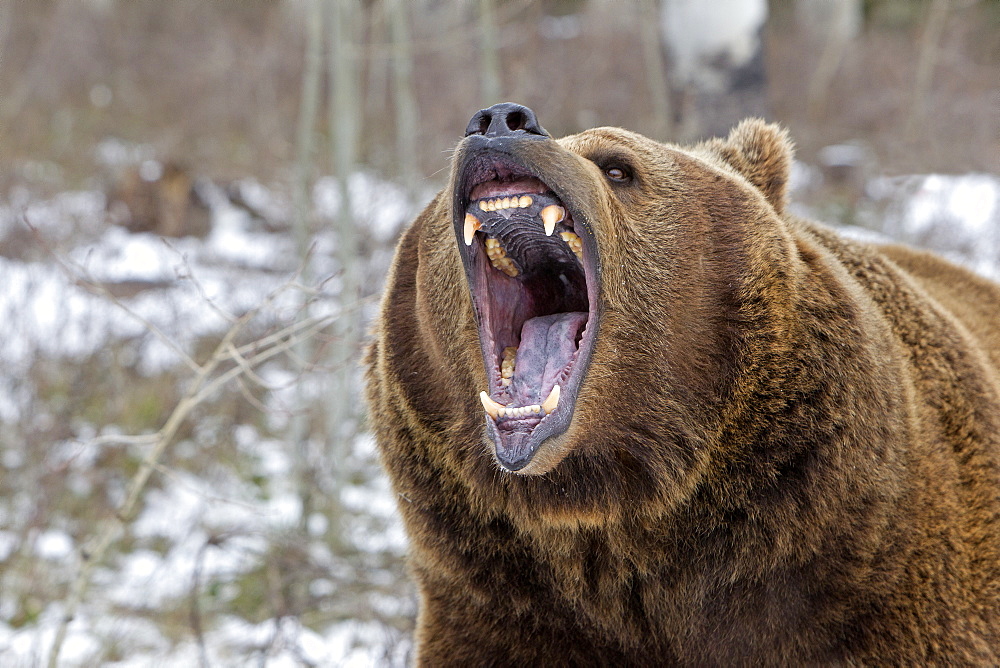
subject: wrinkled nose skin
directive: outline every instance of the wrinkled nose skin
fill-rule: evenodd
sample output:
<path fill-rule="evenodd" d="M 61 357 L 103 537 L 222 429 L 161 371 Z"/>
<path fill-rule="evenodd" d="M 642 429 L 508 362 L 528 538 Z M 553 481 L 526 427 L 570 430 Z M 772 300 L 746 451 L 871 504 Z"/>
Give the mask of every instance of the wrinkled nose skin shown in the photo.
<path fill-rule="evenodd" d="M 516 103 L 506 102 L 494 105 L 486 109 L 482 109 L 474 114 L 467 127 L 465 136 L 480 135 L 492 138 L 522 136 L 535 136 L 539 138 L 550 138 L 549 133 L 541 127 L 534 112 L 528 107 Z"/>

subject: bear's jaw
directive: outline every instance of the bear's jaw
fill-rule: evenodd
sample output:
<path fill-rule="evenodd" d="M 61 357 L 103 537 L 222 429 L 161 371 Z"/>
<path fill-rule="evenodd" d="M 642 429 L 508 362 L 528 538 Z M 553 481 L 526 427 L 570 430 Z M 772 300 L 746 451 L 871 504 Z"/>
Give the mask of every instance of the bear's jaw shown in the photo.
<path fill-rule="evenodd" d="M 455 226 L 475 311 L 488 386 L 479 396 L 485 411 L 486 432 L 492 441 L 495 458 L 504 470 L 521 473 L 544 473 L 556 462 L 536 456 L 546 440 L 564 433 L 571 423 L 578 389 L 590 360 L 596 333 L 596 263 L 585 249 L 572 211 L 536 172 L 514 161 L 510 154 L 484 150 L 467 157 L 456 181 Z"/>

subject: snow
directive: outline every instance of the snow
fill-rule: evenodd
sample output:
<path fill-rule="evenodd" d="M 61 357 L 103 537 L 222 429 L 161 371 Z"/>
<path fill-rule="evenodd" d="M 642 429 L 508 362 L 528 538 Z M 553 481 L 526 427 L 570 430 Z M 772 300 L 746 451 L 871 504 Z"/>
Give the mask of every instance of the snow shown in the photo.
<path fill-rule="evenodd" d="M 203 646 L 188 635 L 179 641 L 158 626 L 155 615 L 125 614 L 121 610 L 154 611 L 163 603 L 188 599 L 193 582 L 213 583 L 216 606 L 233 602 L 240 594 L 240 580 L 267 558 L 269 536 L 285 535 L 301 523 L 305 509 L 291 482 L 297 466 L 291 445 L 268 435 L 285 429 L 303 396 L 320 396 L 325 386 L 314 376 L 303 376 L 278 364 L 257 370 L 268 389 L 263 423 L 243 422 L 231 427 L 233 447 L 225 452 L 201 452 L 213 442 L 211 422 L 200 425 L 206 437 L 183 437 L 171 450 L 178 463 L 145 492 L 140 510 L 128 531 L 135 548 L 115 555 L 95 570 L 92 593 L 70 626 L 60 665 L 83 666 L 99 661 L 119 668 L 199 665 L 203 652 L 211 665 L 238 665 L 247 661 L 269 666 L 330 665 L 347 666 L 402 665 L 412 648 L 408 640 L 374 619 L 346 619 L 315 628 L 290 615 L 257 623 L 230 613 L 203 630 Z M 291 233 L 268 231 L 244 209 L 231 204 L 223 192 L 207 185 L 214 221 L 208 238 L 165 239 L 149 234 L 132 234 L 107 222 L 106 203 L 100 192 L 71 192 L 40 201 L 18 188 L 0 206 L 0 240 L 28 224 L 53 253 L 34 251 L 21 259 L 0 254 L 0 430 L 28 420 L 45 422 L 45 414 L 27 412 L 39 403 L 27 378 L 37 360 L 76 360 L 95 354 L 112 341 L 135 340 L 136 367 L 149 376 L 182 366 L 180 350 L 192 351 L 201 337 L 218 337 L 235 318 L 279 291 L 269 317 L 277 324 L 301 307 L 301 295 L 279 290 L 299 269 Z M 867 185 L 872 215 L 882 215 L 882 233 L 910 243 L 937 243 L 946 254 L 989 276 L 1000 278 L 1000 179 L 986 174 L 933 175 L 876 179 Z M 407 542 L 397 515 L 394 494 L 384 474 L 349 479 L 337 492 L 344 508 L 369 519 L 347 526 L 344 538 L 363 553 L 401 556 Z M 82 499 L 95 495 L 122 500 L 124 481 L 91 477 L 102 458 L 118 452 L 91 440 L 120 428 L 92 425 L 81 417 L 70 425 L 74 437 L 54 442 L 45 455 L 46 468 L 59 471 L 67 490 Z M 43 664 L 64 610 L 61 601 L 44 601 L 36 619 L 13 626 L 18 581 L 5 581 L 0 597 L 0 655 L 3 665 Z M 384 249 L 414 210 L 398 186 L 358 173 L 348 183 L 354 213 L 373 243 Z M 351 572 L 323 541 L 333 525 L 328 516 L 314 511 L 305 516 L 305 558 L 326 573 L 307 582 L 307 590 L 317 598 L 336 598 L 341 575 Z M 0 561 L 6 562 L 22 551 L 20 531 L 36 504 L 27 491 L 0 500 Z M 55 525 L 28 530 L 32 557 L 45 562 L 76 563 L 78 531 Z M 316 234 L 314 264 L 320 287 L 313 297 L 315 312 L 337 312 L 337 281 L 329 279 L 337 242 L 330 224 Z M 237 183 L 241 196 L 273 228 L 280 228 L 290 199 L 254 180 Z M 323 178 L 313 188 L 314 216 L 330 221 L 340 208 L 341 189 L 336 179 Z M 353 440 L 341 465 L 358 472 L 374 466 L 375 440 L 365 432 Z M 107 141 L 97 150 L 105 165 L 151 160 L 151 150 Z M 196 457 L 227 457 L 252 475 L 241 477 L 222 465 L 199 475 L 184 470 L 183 463 Z M 389 616 L 412 614 L 406 599 L 373 593 L 371 606 Z M 4 446 L 0 460 L 8 474 L 29 467 L 28 452 Z M 808 167 L 796 164 L 792 187 L 805 187 L 816 175 Z M 113 287 L 136 286 L 115 301 L 88 284 Z M 123 657 L 110 661 L 100 653 L 109 638 L 121 645 Z M 373 572 L 371 581 L 391 586 L 391 573 Z M 848 233 L 863 238 L 885 239 L 860 227 Z M 75 569 L 62 569 L 63 587 Z M 375 256 L 385 262 L 389 252 L 380 249 Z M 249 476 L 266 482 L 248 485 Z"/>
<path fill-rule="evenodd" d="M 720 62 L 734 68 L 745 66 L 759 49 L 760 30 L 767 17 L 767 3 L 763 0 L 716 0 L 710 3 L 699 0 L 666 0 L 661 8 L 661 27 L 675 64 L 677 75 L 686 83 L 696 83 L 710 90 L 722 90 L 723 78 L 717 70 Z M 697 28 L 711 25 L 711 30 Z"/>
<path fill-rule="evenodd" d="M 287 286 L 301 270 L 293 237 L 281 224 L 289 198 L 252 180 L 239 183 L 242 196 L 278 231 L 269 230 L 212 184 L 199 185 L 212 210 L 211 233 L 205 238 L 165 239 L 152 234 L 133 234 L 109 222 L 104 195 L 93 191 L 71 192 L 37 200 L 25 189 L 16 187 L 0 205 L 0 241 L 22 235 L 33 239 L 27 254 L 0 253 L 0 341 L 0 460 L 8 474 L 33 464 L 5 435 L 13 424 L 45 425 L 46 418 L 29 378 L 38 360 L 86 360 L 113 342 L 133 341 L 131 363 L 149 377 L 179 368 L 202 337 L 219 337 L 239 316 L 270 300 L 257 327 L 281 328 L 303 308 L 303 293 Z M 239 581 L 266 559 L 272 537 L 293 531 L 303 518 L 302 499 L 292 485 L 295 466 L 289 445 L 266 435 L 250 422 L 233 427 L 239 464 L 251 473 L 243 477 L 221 464 L 208 476 L 173 467 L 144 493 L 137 518 L 127 526 L 134 548 L 111 554 L 94 572 L 90 591 L 68 630 L 59 665 L 182 666 L 198 664 L 203 649 L 190 640 L 175 642 L 153 621 L 127 615 L 122 610 L 152 611 L 187 599 L 196 580 L 205 588 L 214 582 L 216 601 L 231 601 L 240 593 Z M 267 666 L 302 665 L 302 659 L 325 665 L 370 665 L 385 653 L 386 630 L 381 622 L 337 622 L 325 629 L 293 628 L 289 619 L 254 624 L 232 617 L 204 631 L 204 649 L 213 665 L 236 665 L 255 654 L 267 657 Z M 96 494 L 119 505 L 125 498 L 125 482 L 117 477 L 95 485 L 94 471 L 120 446 L 96 445 L 92 439 L 122 431 L 112 424 L 98 428 L 81 419 L 70 426 L 75 436 L 52 444 L 44 454 L 46 468 L 61 471 L 64 488 L 81 500 Z M 372 242 L 387 245 L 414 211 L 400 187 L 360 173 L 348 181 L 357 221 Z M 339 184 L 329 177 L 316 183 L 313 216 L 321 222 L 312 256 L 317 287 L 308 295 L 310 314 L 336 313 L 338 282 L 329 278 L 337 238 L 329 221 L 339 206 Z M 43 665 L 64 611 L 61 603 L 38 596 L 38 616 L 28 623 L 0 623 L 0 655 L 3 665 Z M 318 379 L 274 364 L 257 370 L 276 391 L 264 394 L 267 421 L 293 414 L 301 387 L 318 397 L 326 385 Z M 28 531 L 32 557 L 58 567 L 63 588 L 79 566 L 77 535 L 56 525 Z M 29 486 L 0 501 L 0 559 L 13 559 L 23 549 L 17 528 L 32 520 L 37 503 Z M 401 556 L 406 545 L 387 484 L 358 481 L 351 487 L 377 509 L 380 529 L 389 526 L 384 544 Z M 101 163 L 118 166 L 141 162 L 144 177 L 155 178 L 159 166 L 146 148 L 107 141 L 97 149 Z M 317 543 L 306 550 L 312 561 L 346 573 L 322 541 L 331 522 L 315 511 L 305 524 Z M 198 451 L 214 440 L 210 422 L 194 424 L 196 438 L 178 441 L 170 450 L 181 460 L 214 456 Z M 10 576 L 0 591 L 0 619 L 11 620 L 23 609 L 17 581 Z M 370 469 L 375 465 L 370 440 L 352 458 L 352 466 Z M 366 523 L 347 529 L 375 550 L 377 532 Z M 319 577 L 309 585 L 335 599 L 339 583 Z M 120 644 L 128 658 L 111 663 L 103 653 L 108 642 Z"/>
<path fill-rule="evenodd" d="M 932 248 L 946 257 L 987 277 L 1000 281 L 1000 178 L 979 172 L 961 175 L 929 174 L 875 179 L 868 185 L 869 193 L 876 202 L 886 202 L 886 210 L 882 231 L 892 238 L 913 245 Z"/>
<path fill-rule="evenodd" d="M 34 552 L 37 557 L 43 559 L 58 560 L 68 558 L 72 553 L 74 544 L 70 536 L 64 531 L 51 529 L 43 532 L 36 538 Z"/>

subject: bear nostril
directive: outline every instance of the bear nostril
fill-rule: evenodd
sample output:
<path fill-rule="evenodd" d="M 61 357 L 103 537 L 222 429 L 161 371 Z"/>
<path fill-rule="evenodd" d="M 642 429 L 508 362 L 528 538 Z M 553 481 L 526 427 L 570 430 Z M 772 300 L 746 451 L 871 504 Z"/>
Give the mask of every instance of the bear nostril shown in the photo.
<path fill-rule="evenodd" d="M 516 111 L 508 114 L 506 118 L 506 124 L 509 130 L 514 131 L 525 129 L 525 118 L 523 113 Z"/>
<path fill-rule="evenodd" d="M 465 136 L 480 135 L 495 137 L 509 136 L 522 133 L 540 138 L 550 138 L 549 133 L 540 126 L 533 111 L 527 107 L 514 103 L 501 103 L 479 111 L 472 117 L 466 129 Z"/>

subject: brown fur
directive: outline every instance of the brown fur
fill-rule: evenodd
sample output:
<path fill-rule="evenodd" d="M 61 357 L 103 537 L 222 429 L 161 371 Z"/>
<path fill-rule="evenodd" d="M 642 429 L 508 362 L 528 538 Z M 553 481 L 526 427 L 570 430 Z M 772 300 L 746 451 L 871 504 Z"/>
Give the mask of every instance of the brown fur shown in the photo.
<path fill-rule="evenodd" d="M 536 476 L 505 473 L 494 463 L 477 395 L 486 383 L 470 301 L 453 230 L 450 189 L 441 193 L 406 231 L 400 243 L 367 362 L 371 418 L 411 542 L 411 566 L 422 595 L 417 634 L 419 665 L 621 665 L 1000 664 L 1000 287 L 925 253 L 853 242 L 785 212 L 791 146 L 782 131 L 758 121 L 745 121 L 727 138 L 683 149 L 618 129 L 602 128 L 525 147 L 534 163 L 552 166 L 540 176 L 590 218 L 602 261 L 601 326 L 568 432 L 540 450 Z M 611 159 L 632 165 L 635 178 L 627 185 L 609 183 L 598 168 Z"/>

